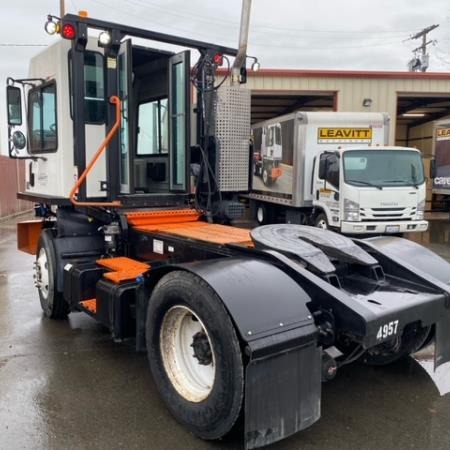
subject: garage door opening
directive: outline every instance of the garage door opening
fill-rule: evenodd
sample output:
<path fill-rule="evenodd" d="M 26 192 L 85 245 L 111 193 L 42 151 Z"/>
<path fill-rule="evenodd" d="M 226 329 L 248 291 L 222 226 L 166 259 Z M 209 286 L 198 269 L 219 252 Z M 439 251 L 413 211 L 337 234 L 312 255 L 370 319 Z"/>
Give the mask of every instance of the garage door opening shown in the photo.
<path fill-rule="evenodd" d="M 450 94 L 434 94 L 406 93 L 397 95 L 396 140 L 396 144 L 421 148 L 424 154 L 431 153 L 433 126 L 433 121 L 441 119 L 450 115 Z"/>
<path fill-rule="evenodd" d="M 336 111 L 336 92 L 325 92 L 315 93 L 307 92 L 299 93 L 267 91 L 260 91 L 252 90 L 251 109 L 251 122 L 253 124 L 299 110 L 304 111 Z"/>
<path fill-rule="evenodd" d="M 443 210 L 447 208 L 445 197 L 433 194 L 432 178 L 430 169 L 433 156 L 433 142 L 434 124 L 436 120 L 446 118 L 450 116 L 450 94 L 434 94 L 406 93 L 397 95 L 397 103 L 396 130 L 395 141 L 396 145 L 418 148 L 422 152 L 424 164 L 425 174 L 428 178 L 427 185 L 426 210 Z"/>

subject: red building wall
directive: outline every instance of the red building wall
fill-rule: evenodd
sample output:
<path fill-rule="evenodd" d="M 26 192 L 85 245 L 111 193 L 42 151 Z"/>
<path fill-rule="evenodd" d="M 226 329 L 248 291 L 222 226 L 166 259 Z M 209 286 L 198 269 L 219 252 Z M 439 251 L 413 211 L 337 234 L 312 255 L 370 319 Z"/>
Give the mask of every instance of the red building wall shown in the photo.
<path fill-rule="evenodd" d="M 25 190 L 25 163 L 22 161 L 11 159 L 6 156 L 0 156 L 0 218 L 31 209 L 34 205 L 29 202 L 21 200 L 17 200 L 16 196 L 16 192 Z"/>

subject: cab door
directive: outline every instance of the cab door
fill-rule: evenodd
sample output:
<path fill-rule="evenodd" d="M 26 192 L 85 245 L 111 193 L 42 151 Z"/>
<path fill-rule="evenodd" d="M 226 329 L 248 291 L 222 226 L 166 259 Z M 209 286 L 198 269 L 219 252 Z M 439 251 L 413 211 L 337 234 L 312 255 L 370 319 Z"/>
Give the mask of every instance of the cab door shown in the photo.
<path fill-rule="evenodd" d="M 122 113 L 119 140 L 119 151 L 120 157 L 119 168 L 120 190 L 120 194 L 129 194 L 131 191 L 131 173 L 130 169 L 131 159 L 130 107 L 132 88 L 131 82 L 132 66 L 132 55 L 131 38 L 122 43 L 118 55 L 118 89 L 119 97 L 122 102 Z"/>
<path fill-rule="evenodd" d="M 320 208 L 326 213 L 329 224 L 333 226 L 339 225 L 339 199 L 340 177 L 340 158 L 335 152 L 327 152 L 320 154 L 315 164 L 314 177 L 315 182 L 314 191 L 313 205 Z"/>
<path fill-rule="evenodd" d="M 172 192 L 184 193 L 188 191 L 189 170 L 188 170 L 190 162 L 189 157 L 190 135 L 190 51 L 184 51 L 169 58 L 169 100 L 168 104 L 169 120 L 169 187 Z"/>

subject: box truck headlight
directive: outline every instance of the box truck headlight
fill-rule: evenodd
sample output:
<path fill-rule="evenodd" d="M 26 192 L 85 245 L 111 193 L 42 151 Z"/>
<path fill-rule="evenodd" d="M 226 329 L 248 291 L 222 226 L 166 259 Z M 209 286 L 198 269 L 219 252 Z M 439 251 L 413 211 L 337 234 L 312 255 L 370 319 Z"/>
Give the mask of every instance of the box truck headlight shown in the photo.
<path fill-rule="evenodd" d="M 344 199 L 344 220 L 353 222 L 360 221 L 360 208 L 359 203 L 353 201 L 348 199 Z"/>
<path fill-rule="evenodd" d="M 418 220 L 422 220 L 424 219 L 425 205 L 425 200 L 422 200 L 422 201 L 418 203 L 415 218 Z"/>

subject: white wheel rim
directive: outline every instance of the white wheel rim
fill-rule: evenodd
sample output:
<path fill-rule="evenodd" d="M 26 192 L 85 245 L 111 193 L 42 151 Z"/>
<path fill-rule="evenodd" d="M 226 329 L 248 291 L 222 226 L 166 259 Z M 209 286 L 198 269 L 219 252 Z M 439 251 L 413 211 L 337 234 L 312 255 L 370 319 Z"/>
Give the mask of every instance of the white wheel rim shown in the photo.
<path fill-rule="evenodd" d="M 327 229 L 327 224 L 325 220 L 326 219 L 321 219 L 319 222 L 318 220 L 317 227 L 323 229 Z"/>
<path fill-rule="evenodd" d="M 264 184 L 267 184 L 268 179 L 268 175 L 267 170 L 264 170 L 263 173 L 263 180 Z"/>
<path fill-rule="evenodd" d="M 160 348 L 164 367 L 168 377 L 173 386 L 182 397 L 189 401 L 198 403 L 207 398 L 213 389 L 216 369 L 214 350 L 206 328 L 197 315 L 187 307 L 178 305 L 168 310 L 163 320 L 160 333 Z M 205 345 L 209 345 L 210 353 L 209 364 L 194 347 L 195 337 L 199 337 Z"/>
<path fill-rule="evenodd" d="M 257 221 L 261 224 L 263 223 L 264 219 L 264 212 L 262 207 L 258 207 L 257 210 Z"/>
<path fill-rule="evenodd" d="M 36 282 L 37 286 L 40 291 L 42 296 L 46 299 L 48 298 L 49 290 L 49 278 L 48 261 L 46 252 L 44 248 L 41 248 L 39 252 L 38 258 L 36 262 Z"/>

